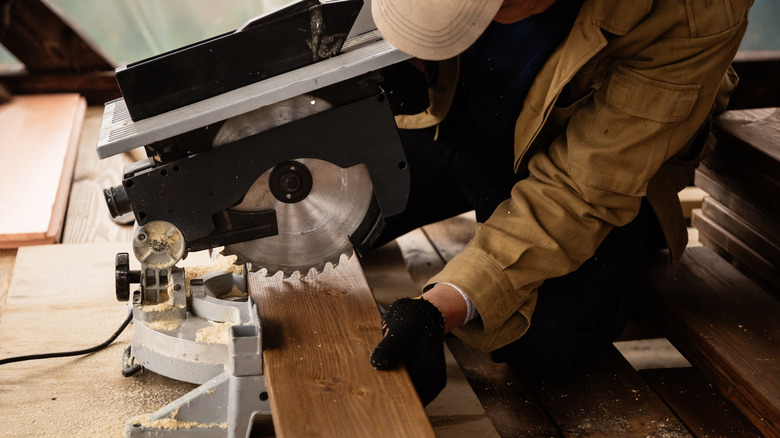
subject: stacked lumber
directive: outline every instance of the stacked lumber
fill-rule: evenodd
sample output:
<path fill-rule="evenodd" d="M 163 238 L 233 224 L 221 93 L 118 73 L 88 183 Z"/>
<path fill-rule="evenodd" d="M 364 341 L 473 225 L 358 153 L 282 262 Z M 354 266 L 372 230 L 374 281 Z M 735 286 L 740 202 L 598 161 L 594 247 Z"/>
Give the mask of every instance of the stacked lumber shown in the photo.
<path fill-rule="evenodd" d="M 708 194 L 701 208 L 693 211 L 692 226 L 698 229 L 700 241 L 729 261 L 747 276 L 775 295 L 780 289 L 780 196 L 780 109 L 776 108 L 730 111 L 718 118 L 716 124 L 720 129 L 718 145 L 713 153 L 705 159 L 696 171 L 695 184 Z"/>

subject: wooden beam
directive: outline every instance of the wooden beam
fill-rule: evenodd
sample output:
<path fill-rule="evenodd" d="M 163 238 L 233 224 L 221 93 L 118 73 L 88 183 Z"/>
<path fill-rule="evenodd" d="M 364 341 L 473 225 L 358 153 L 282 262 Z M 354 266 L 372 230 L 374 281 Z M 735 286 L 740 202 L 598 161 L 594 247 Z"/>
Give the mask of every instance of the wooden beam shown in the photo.
<path fill-rule="evenodd" d="M 343 258 L 338 267 L 311 278 L 294 277 L 284 280 L 279 276 L 250 275 L 249 289 L 258 306 L 263 332 L 263 356 L 265 373 L 273 415 L 275 433 L 281 438 L 314 435 L 326 437 L 433 437 L 433 430 L 405 370 L 378 371 L 371 367 L 368 358 L 381 337 L 379 311 L 357 260 L 354 256 L 349 261 Z"/>
<path fill-rule="evenodd" d="M 59 74 L 29 73 L 25 71 L 20 71 L 0 74 L 0 84 L 5 85 L 10 92 L 15 95 L 53 93 L 79 93 L 85 97 L 89 105 L 102 105 L 111 100 L 121 97 L 121 92 L 116 81 L 114 70 L 82 73 L 63 73 Z"/>
<path fill-rule="evenodd" d="M 647 294 L 647 303 L 651 311 L 667 329 L 671 341 L 698 369 L 767 436 L 780 436 L 780 303 L 754 284 L 711 250 L 705 247 L 688 248 L 675 268 L 669 267 L 668 256 L 660 253 L 647 280 L 653 293 Z"/>
<path fill-rule="evenodd" d="M 77 73 L 113 70 L 116 65 L 92 43 L 86 35 L 77 28 L 57 7 L 47 0 L 0 0 L 0 42 L 24 64 L 29 71 L 38 73 L 45 72 L 66 72 Z"/>
<path fill-rule="evenodd" d="M 752 280 L 763 287 L 769 292 L 780 298 L 780 270 L 778 266 L 769 261 L 739 238 L 706 215 L 702 214 L 701 210 L 695 210 L 692 223 L 699 231 L 699 241 L 725 258 Z"/>
<path fill-rule="evenodd" d="M 754 200 L 744 199 L 739 195 L 730 190 L 731 184 L 727 181 L 723 181 L 723 177 L 719 177 L 710 173 L 706 167 L 700 166 L 695 172 L 695 184 L 706 192 L 713 198 L 733 211 L 739 212 L 741 217 L 774 242 L 780 242 L 780 222 L 766 213 L 760 206 L 756 206 Z"/>

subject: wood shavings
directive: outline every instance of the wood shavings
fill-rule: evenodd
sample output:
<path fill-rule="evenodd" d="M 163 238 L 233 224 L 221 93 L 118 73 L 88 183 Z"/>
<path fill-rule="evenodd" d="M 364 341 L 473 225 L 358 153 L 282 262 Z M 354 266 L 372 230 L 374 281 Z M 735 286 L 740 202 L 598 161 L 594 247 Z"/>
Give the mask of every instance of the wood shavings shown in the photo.
<path fill-rule="evenodd" d="M 211 264 L 207 265 L 187 266 L 185 269 L 185 277 L 188 282 L 192 279 L 201 277 L 207 274 L 215 272 L 222 272 L 231 273 L 239 275 L 243 274 L 243 266 L 235 265 L 234 263 L 238 257 L 234 256 L 230 256 L 226 257 L 220 255 L 218 259 Z"/>
<path fill-rule="evenodd" d="M 226 322 L 198 330 L 196 334 L 196 341 L 199 342 L 213 344 L 223 344 L 227 345 L 229 341 L 229 329 L 234 324 L 230 322 Z"/>
<path fill-rule="evenodd" d="M 167 319 L 147 322 L 143 322 L 146 326 L 155 331 L 174 331 L 180 327 L 184 320 L 179 318 L 173 318 Z"/>
<path fill-rule="evenodd" d="M 139 425 L 135 427 L 151 428 L 172 430 L 185 429 L 205 429 L 212 428 L 227 429 L 227 423 L 204 423 L 184 421 L 177 420 L 173 418 L 165 418 L 152 421 L 149 415 L 142 415 L 131 418 L 131 420 L 133 425 Z"/>
<path fill-rule="evenodd" d="M 233 285 L 230 291 L 226 294 L 220 297 L 223 298 L 237 298 L 246 297 L 247 293 L 239 289 L 237 285 Z"/>

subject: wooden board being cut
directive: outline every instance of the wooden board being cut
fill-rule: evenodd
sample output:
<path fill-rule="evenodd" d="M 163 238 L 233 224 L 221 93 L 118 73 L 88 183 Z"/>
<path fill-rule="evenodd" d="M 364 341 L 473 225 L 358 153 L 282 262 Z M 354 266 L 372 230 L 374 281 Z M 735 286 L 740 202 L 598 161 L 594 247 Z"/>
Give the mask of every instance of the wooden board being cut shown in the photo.
<path fill-rule="evenodd" d="M 3 138 L 0 147 L 0 207 L 0 248 L 11 248 L 24 245 L 54 243 L 59 239 L 76 155 L 77 144 L 86 106 L 84 99 L 77 94 L 17 96 L 9 103 L 0 106 L 0 132 Z"/>
<path fill-rule="evenodd" d="M 280 274 L 273 277 L 252 274 L 249 281 L 250 292 L 258 305 L 263 333 L 263 358 L 276 435 L 280 437 L 320 436 L 327 437 L 433 437 L 434 432 L 405 370 L 378 371 L 371 367 L 369 359 L 372 350 L 381 339 L 379 311 L 356 258 L 346 260 L 343 256 L 337 269 L 329 269 L 317 276 L 282 279 Z"/>

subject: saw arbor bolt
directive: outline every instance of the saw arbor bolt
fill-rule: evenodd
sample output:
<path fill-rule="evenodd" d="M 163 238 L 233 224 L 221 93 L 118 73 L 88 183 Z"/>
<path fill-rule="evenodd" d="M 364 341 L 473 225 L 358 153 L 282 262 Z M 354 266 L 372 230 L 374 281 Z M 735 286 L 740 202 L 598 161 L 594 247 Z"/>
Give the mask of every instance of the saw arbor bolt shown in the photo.
<path fill-rule="evenodd" d="M 305 165 L 295 161 L 286 161 L 279 164 L 274 168 L 269 177 L 269 187 L 271 192 L 279 201 L 287 203 L 294 203 L 299 202 L 307 197 L 311 190 L 313 182 L 311 173 Z"/>

